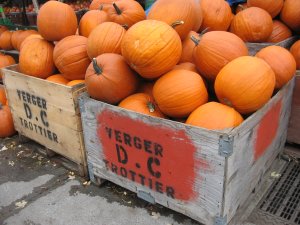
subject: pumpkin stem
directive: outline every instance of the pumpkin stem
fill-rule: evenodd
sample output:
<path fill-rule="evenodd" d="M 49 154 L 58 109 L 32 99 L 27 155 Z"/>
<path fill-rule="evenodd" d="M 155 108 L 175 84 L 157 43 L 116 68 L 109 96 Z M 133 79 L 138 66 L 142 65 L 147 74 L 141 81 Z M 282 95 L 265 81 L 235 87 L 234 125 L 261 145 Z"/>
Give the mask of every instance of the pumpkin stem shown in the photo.
<path fill-rule="evenodd" d="M 117 6 L 115 2 L 113 2 L 113 6 L 115 9 L 118 15 L 121 15 L 122 13 L 121 9 Z"/>
<path fill-rule="evenodd" d="M 201 32 L 199 36 L 201 36 L 208 32 L 210 28 L 208 27 L 206 28 Z"/>
<path fill-rule="evenodd" d="M 155 110 L 155 105 L 150 101 L 148 101 L 147 104 L 147 106 L 149 110 L 149 112 L 153 113 Z"/>
<path fill-rule="evenodd" d="M 182 25 L 184 24 L 184 21 L 175 21 L 175 22 L 171 24 L 171 27 L 175 29 L 177 27 L 175 26 Z"/>
<path fill-rule="evenodd" d="M 97 75 L 98 75 L 102 74 L 103 70 L 102 70 L 100 66 L 99 68 L 99 64 L 98 66 L 96 58 L 94 58 L 92 59 L 93 65 L 93 67 Z"/>
<path fill-rule="evenodd" d="M 101 4 L 99 8 L 100 11 L 104 10 L 103 9 L 103 4 Z"/>
<path fill-rule="evenodd" d="M 190 37 L 193 42 L 194 42 L 196 46 L 199 44 L 200 40 L 195 37 L 193 35 Z"/>
<path fill-rule="evenodd" d="M 121 25 L 124 29 L 128 30 L 129 27 L 128 24 L 125 24 Z"/>
<path fill-rule="evenodd" d="M 245 10 L 247 8 L 241 4 L 237 4 L 239 5 L 237 6 L 243 10 Z"/>
<path fill-rule="evenodd" d="M 2 110 L 3 109 L 3 105 L 0 101 L 0 110 Z"/>

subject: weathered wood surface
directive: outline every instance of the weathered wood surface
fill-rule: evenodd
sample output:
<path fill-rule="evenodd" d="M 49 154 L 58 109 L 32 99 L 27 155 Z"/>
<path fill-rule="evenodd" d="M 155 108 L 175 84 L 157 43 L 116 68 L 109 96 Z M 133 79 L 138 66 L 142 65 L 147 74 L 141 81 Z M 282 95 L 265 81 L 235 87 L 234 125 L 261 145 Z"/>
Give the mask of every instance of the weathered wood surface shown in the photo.
<path fill-rule="evenodd" d="M 80 165 L 86 168 L 86 159 L 83 141 L 82 127 L 81 123 L 80 112 L 77 99 L 79 94 L 85 90 L 84 84 L 72 87 L 54 83 L 41 79 L 29 76 L 19 73 L 17 65 L 13 65 L 2 70 L 5 72 L 4 81 L 7 91 L 7 95 L 9 103 L 13 116 L 14 124 L 17 131 L 21 134 L 33 140 Z"/>

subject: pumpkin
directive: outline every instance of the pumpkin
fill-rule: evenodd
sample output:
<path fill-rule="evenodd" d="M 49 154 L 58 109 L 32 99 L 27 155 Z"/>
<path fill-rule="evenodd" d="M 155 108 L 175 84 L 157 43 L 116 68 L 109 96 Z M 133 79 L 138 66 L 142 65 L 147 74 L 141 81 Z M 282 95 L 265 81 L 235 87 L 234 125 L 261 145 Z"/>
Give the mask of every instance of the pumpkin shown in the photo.
<path fill-rule="evenodd" d="M 2 79 L 2 73 L 1 68 L 3 68 L 11 65 L 16 64 L 16 63 L 13 57 L 9 55 L 0 54 L 0 79 Z"/>
<path fill-rule="evenodd" d="M 121 48 L 122 54 L 129 65 L 143 77 L 147 79 L 154 79 L 171 70 L 178 62 L 181 56 L 182 46 L 180 38 L 173 28 L 163 22 L 154 20 L 144 20 L 133 25 L 126 33 L 122 41 Z"/>
<path fill-rule="evenodd" d="M 113 3 L 113 7 L 110 7 L 107 11 L 108 16 L 111 21 L 119 24 L 123 26 L 127 29 L 133 25 L 134 24 L 142 20 L 146 19 L 146 15 L 144 10 L 143 8 L 138 2 L 130 0 L 124 0 L 116 2 Z"/>
<path fill-rule="evenodd" d="M 117 1 L 119 0 L 93 0 L 90 5 L 89 8 L 91 10 L 98 10 L 100 8 L 104 8 L 102 9 L 106 11 L 109 8 L 111 7 L 112 3 Z"/>
<path fill-rule="evenodd" d="M 54 49 L 53 56 L 54 62 L 56 66 L 60 72 L 66 79 L 73 80 L 80 79 L 84 79 L 86 70 L 90 63 L 91 62 L 87 54 L 86 48 L 87 46 L 87 38 L 82 36 L 73 35 L 63 39 L 56 44 Z"/>
<path fill-rule="evenodd" d="M 84 14 L 80 21 L 79 26 L 79 34 L 83 36 L 88 37 L 89 35 L 96 26 L 104 22 L 108 22 L 109 21 L 108 16 L 106 12 L 102 10 L 91 10 Z"/>
<path fill-rule="evenodd" d="M 274 20 L 273 23 L 273 28 L 271 36 L 268 38 L 267 42 L 276 43 L 280 42 L 292 36 L 292 32 L 291 31 L 285 24 L 278 20 Z"/>
<path fill-rule="evenodd" d="M 201 0 L 201 6 L 203 14 L 203 21 L 200 29 L 201 31 L 207 29 L 205 28 L 209 28 L 210 31 L 217 30 L 224 31 L 228 30 L 229 26 L 230 26 L 233 15 L 231 11 L 231 9 L 229 5 L 226 1 L 222 0 Z"/>
<path fill-rule="evenodd" d="M 135 74 L 129 67 L 122 56 L 117 54 L 111 53 L 105 53 L 93 59 L 93 62 L 89 66 L 86 72 L 85 80 L 87 91 L 91 97 L 97 100 L 103 101 L 107 103 L 114 104 L 118 103 L 122 100 L 128 96 L 132 94 L 137 90 L 138 82 L 138 78 Z"/>
<path fill-rule="evenodd" d="M 104 53 L 115 53 L 120 54 L 121 52 L 121 42 L 126 31 L 122 26 L 116 23 L 110 22 L 104 22 L 96 27 L 91 33 L 88 38 L 87 45 L 87 51 L 88 55 L 91 59 L 100 55 Z"/>
<path fill-rule="evenodd" d="M 220 102 L 234 108 L 239 112 L 243 114 L 248 114 L 253 112 L 261 108 L 264 104 L 268 102 L 271 97 L 274 90 L 275 84 L 275 74 L 270 66 L 263 60 L 259 58 L 250 56 L 242 56 L 228 63 L 218 74 L 214 85 L 216 94 Z"/>
<path fill-rule="evenodd" d="M 1 102 L 4 106 L 6 104 L 7 100 L 6 94 L 5 90 L 3 86 L 0 86 L 0 104 Z"/>
<path fill-rule="evenodd" d="M 13 47 L 13 48 L 17 50 L 18 40 L 23 31 L 24 30 L 16 30 L 18 31 L 14 31 L 12 34 L 11 39 L 11 43 Z"/>
<path fill-rule="evenodd" d="M 299 40 L 292 45 L 290 50 L 296 61 L 297 66 L 297 70 L 300 70 L 300 40 Z"/>
<path fill-rule="evenodd" d="M 31 35 L 35 34 L 36 36 L 38 33 L 38 32 L 34 30 L 25 30 L 27 31 L 23 31 L 19 36 L 17 40 L 17 50 L 21 51 L 20 50 L 21 45 L 25 39 Z"/>
<path fill-rule="evenodd" d="M 186 124 L 187 124 L 213 130 L 221 130 L 229 128 L 233 128 L 236 127 L 243 122 L 243 117 L 233 108 L 223 104 L 216 102 L 210 102 L 200 106 L 190 114 L 190 115 L 187 119 Z"/>
<path fill-rule="evenodd" d="M 131 95 L 126 98 L 119 103 L 119 107 L 129 110 L 148 115 L 156 117 L 165 118 L 165 117 L 159 109 L 151 96 L 145 93 L 137 93 L 132 95 Z"/>
<path fill-rule="evenodd" d="M 281 11 L 280 18 L 281 20 L 293 30 L 297 32 L 299 32 L 300 30 L 300 1 L 298 0 L 285 0 L 284 3 L 284 5 Z"/>
<path fill-rule="evenodd" d="M 67 86 L 75 86 L 82 83 L 85 83 L 85 80 L 71 80 L 73 81 L 69 81 L 67 84 Z"/>
<path fill-rule="evenodd" d="M 41 34 L 43 38 L 49 41 L 58 41 L 66 37 L 71 35 L 75 35 L 77 28 L 77 18 L 75 13 L 73 9 L 67 4 L 61 2 L 55 1 L 47 1 L 40 9 L 37 18 L 37 25 L 39 33 Z"/>
<path fill-rule="evenodd" d="M 193 54 L 193 58 L 197 68 L 201 75 L 210 80 L 214 80 L 219 72 L 226 64 L 235 59 L 239 57 L 248 55 L 248 49 L 243 40 L 234 34 L 224 31 L 212 31 L 206 33 L 198 40 L 192 37 L 196 45 Z"/>
<path fill-rule="evenodd" d="M 182 52 L 181 57 L 179 62 L 181 63 L 186 62 L 194 63 L 193 55 L 193 51 L 195 47 L 195 45 L 191 38 L 192 36 L 197 37 L 199 36 L 199 34 L 193 31 L 190 31 L 188 35 L 184 40 L 182 43 Z"/>
<path fill-rule="evenodd" d="M 174 66 L 173 70 L 180 69 L 188 70 L 193 72 L 198 73 L 197 69 L 195 65 L 195 64 L 188 62 L 184 62 L 186 63 L 181 63 Z"/>
<path fill-rule="evenodd" d="M 25 39 L 21 44 L 20 47 L 20 52 L 22 48 L 24 46 L 26 42 L 32 39 L 37 39 L 35 38 L 42 39 L 44 38 L 39 34 L 31 34 L 33 35 L 30 35 L 27 37 Z"/>
<path fill-rule="evenodd" d="M 71 81 L 69 80 L 68 80 L 63 76 L 60 74 L 56 74 L 52 75 L 45 79 L 48 81 L 55 83 L 66 85 Z"/>
<path fill-rule="evenodd" d="M 250 7 L 238 13 L 233 19 L 230 27 L 230 31 L 238 36 L 242 39 L 247 42 L 265 42 L 270 36 L 272 32 L 273 28 L 273 24 L 272 19 L 269 13 L 266 11 L 260 8 L 256 7 Z"/>
<path fill-rule="evenodd" d="M 13 48 L 12 43 L 11 45 L 11 40 L 12 32 L 8 31 L 4 31 L 0 36 L 0 48 L 6 50 L 12 50 Z"/>
<path fill-rule="evenodd" d="M 19 61 L 19 66 L 20 72 L 21 72 L 28 75 L 40 78 L 46 78 L 52 74 L 54 74 L 53 73 L 55 69 L 53 58 L 53 54 L 54 44 L 50 43 L 43 39 L 36 38 L 31 40 L 27 41 L 25 45 L 22 46 L 22 51 L 20 52 Z"/>
<path fill-rule="evenodd" d="M 138 88 L 137 93 L 143 93 L 147 94 L 151 96 L 153 96 L 153 87 L 155 83 L 155 81 L 147 81 L 148 80 L 141 82 L 141 83 Z"/>
<path fill-rule="evenodd" d="M 199 26 L 202 22 L 202 10 L 196 11 L 197 7 L 196 6 L 197 2 L 193 0 L 184 0 L 186 1 L 178 0 L 157 0 L 151 8 L 148 14 L 147 19 L 152 20 L 157 20 L 162 21 L 168 24 L 173 26 L 178 33 L 181 39 L 184 40 L 190 31 L 194 29 L 196 32 L 200 28 Z M 183 21 L 183 24 L 176 26 L 176 21 Z M 197 22 L 201 19 L 201 23 Z M 198 24 L 198 27 L 195 25 Z"/>
<path fill-rule="evenodd" d="M 1 103 L 0 104 L 0 138 L 3 138 L 11 136 L 16 132 L 14 128 L 14 125 L 12 115 L 10 110 L 8 106 Z"/>
<path fill-rule="evenodd" d="M 5 26 L 1 26 L 0 24 L 0 35 L 5 31 L 7 31 L 9 29 Z"/>
<path fill-rule="evenodd" d="M 156 102 L 161 111 L 166 115 L 176 118 L 182 118 L 186 117 L 194 110 L 201 105 L 207 102 L 208 98 L 208 94 L 203 80 L 200 75 L 194 72 L 186 70 L 172 70 L 161 77 L 156 81 L 153 90 L 153 95 Z"/>
<path fill-rule="evenodd" d="M 284 0 L 249 0 L 247 2 L 247 6 L 250 7 L 257 7 L 261 8 L 265 10 L 270 14 L 272 18 L 276 17 L 280 12 L 283 6 L 284 2 Z"/>
<path fill-rule="evenodd" d="M 256 55 L 256 57 L 260 58 L 266 61 L 271 67 L 275 74 L 276 78 L 276 88 L 279 89 L 285 85 L 294 75 L 296 71 L 296 62 L 292 54 L 286 49 L 282 47 L 278 46 L 268 46 L 268 47 L 261 49 Z"/>

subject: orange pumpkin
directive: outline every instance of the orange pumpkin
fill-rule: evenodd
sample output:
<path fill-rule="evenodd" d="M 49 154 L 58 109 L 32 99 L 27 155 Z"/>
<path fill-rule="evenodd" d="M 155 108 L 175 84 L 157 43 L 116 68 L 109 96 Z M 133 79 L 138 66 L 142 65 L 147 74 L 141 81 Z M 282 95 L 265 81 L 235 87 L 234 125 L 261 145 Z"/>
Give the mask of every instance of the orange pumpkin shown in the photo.
<path fill-rule="evenodd" d="M 270 14 L 272 18 L 276 17 L 280 12 L 283 6 L 284 2 L 284 0 L 249 0 L 247 2 L 247 6 L 250 7 L 257 7 L 261 8 L 265 10 Z"/>
<path fill-rule="evenodd" d="M 207 28 L 211 31 L 216 30 L 227 31 L 231 23 L 233 16 L 231 9 L 229 5 L 226 1 L 222 0 L 201 0 L 201 6 L 203 14 L 203 21 L 200 29 L 201 31 Z"/>
<path fill-rule="evenodd" d="M 1 68 L 3 68 L 11 65 L 16 64 L 16 63 L 13 57 L 9 55 L 0 54 L 0 79 L 2 79 L 2 73 Z"/>
<path fill-rule="evenodd" d="M 58 41 L 66 37 L 71 35 L 75 35 L 77 28 L 77 18 L 75 13 L 73 9 L 67 4 L 61 2 L 55 1 L 47 1 L 40 9 L 37 18 L 37 25 L 39 33 L 43 36 L 43 38 L 49 41 Z"/>
<path fill-rule="evenodd" d="M 182 48 L 180 37 L 174 30 L 164 22 L 153 20 L 144 20 L 133 25 L 126 33 L 123 39 L 121 47 L 122 53 L 128 64 L 143 77 L 149 79 L 154 79 L 171 70 L 178 62 L 181 56 Z"/>
<path fill-rule="evenodd" d="M 236 127 L 243 122 L 243 117 L 233 108 L 223 104 L 216 102 L 210 102 L 200 106 L 195 110 L 191 113 L 186 122 L 186 124 L 197 126 L 203 128 L 214 130 L 221 130 L 229 128 L 233 128 Z"/>
<path fill-rule="evenodd" d="M 280 42 L 292 36 L 292 33 L 290 29 L 283 23 L 278 20 L 274 20 L 273 23 L 273 30 L 271 36 L 268 38 L 267 42 L 276 43 Z"/>
<path fill-rule="evenodd" d="M 53 54 L 54 44 L 50 43 L 43 39 L 35 38 L 37 39 L 32 39 L 26 42 L 26 44 L 22 46 L 22 51 L 20 52 L 19 61 L 19 68 L 21 72 L 31 76 L 42 78 L 46 78 L 52 74 L 54 74 L 53 73 L 55 69 L 53 58 Z"/>
<path fill-rule="evenodd" d="M 5 31 L 7 31 L 9 29 L 5 26 L 1 26 L 0 24 L 0 35 Z"/>
<path fill-rule="evenodd" d="M 199 34 L 193 31 L 190 31 L 188 35 L 182 43 L 182 52 L 181 57 L 179 62 L 181 63 L 186 62 L 194 63 L 193 55 L 193 51 L 195 47 L 195 45 L 191 38 L 192 36 L 197 37 L 199 36 Z"/>
<path fill-rule="evenodd" d="M 285 85 L 294 75 L 296 71 L 296 62 L 292 54 L 286 49 L 282 47 L 278 46 L 268 46 L 268 47 L 261 49 L 256 55 L 256 57 L 260 58 L 266 61 L 271 67 L 275 74 L 276 78 L 276 88 L 279 89 Z"/>
<path fill-rule="evenodd" d="M 98 26 L 100 24 L 104 22 L 108 22 L 109 21 L 108 16 L 106 12 L 102 10 L 91 10 L 84 14 L 80 21 L 79 26 L 79 34 L 83 36 L 88 37 L 94 28 Z"/>
<path fill-rule="evenodd" d="M 299 40 L 293 44 L 290 50 L 296 61 L 297 66 L 297 70 L 300 70 L 300 40 Z"/>
<path fill-rule="evenodd" d="M 31 34 L 33 35 L 29 35 L 28 38 L 27 36 L 20 46 L 20 52 L 23 46 L 24 46 L 26 42 L 32 39 L 37 39 L 35 38 L 42 39 L 44 38 L 39 34 Z"/>
<path fill-rule="evenodd" d="M 23 32 L 19 35 L 19 36 L 17 40 L 17 50 L 21 51 L 20 50 L 21 45 L 25 39 L 31 35 L 35 34 L 36 36 L 38 33 L 38 32 L 34 30 L 27 30 Z"/>
<path fill-rule="evenodd" d="M 153 94 L 153 87 L 155 83 L 155 81 L 145 81 L 141 82 L 141 83 L 138 88 L 137 93 L 144 93 L 150 95 L 152 98 Z"/>
<path fill-rule="evenodd" d="M 14 128 L 14 125 L 12 115 L 10 110 L 8 106 L 3 104 L 0 101 L 0 138 L 3 138 L 11 136 L 16 132 Z"/>
<path fill-rule="evenodd" d="M 6 103 L 7 99 L 5 90 L 3 86 L 0 86 L 0 104 L 1 102 L 4 106 Z"/>
<path fill-rule="evenodd" d="M 4 31 L 0 36 L 0 48 L 6 50 L 12 50 L 13 48 L 12 43 L 11 45 L 11 40 L 12 32 L 8 31 Z"/>
<path fill-rule="evenodd" d="M 271 97 L 274 90 L 275 84 L 275 75 L 272 69 L 265 61 L 261 59 L 256 57 L 246 56 L 242 56 L 228 63 L 219 73 L 215 81 L 215 91 L 218 98 L 220 102 L 234 108 L 239 112 L 243 114 L 248 114 L 253 112 L 261 108 L 264 104 L 268 102 Z"/>
<path fill-rule="evenodd" d="M 247 42 L 265 42 L 270 36 L 272 32 L 273 28 L 273 24 L 272 19 L 269 13 L 266 11 L 260 8 L 256 7 L 250 7 L 238 13 L 233 19 L 230 27 L 230 31 L 238 36 L 242 39 Z"/>
<path fill-rule="evenodd" d="M 170 25 L 173 25 L 175 30 L 177 31 L 181 39 L 184 40 L 190 31 L 194 29 L 197 31 L 200 27 L 201 23 L 198 22 L 199 18 L 202 22 L 202 11 L 197 11 L 196 1 L 192 0 L 184 0 L 186 1 L 178 0 L 171 0 L 173 1 L 165 0 L 157 0 L 149 12 L 147 19 L 153 20 L 157 20 L 162 21 Z M 183 21 L 184 23 L 175 27 L 174 21 Z M 197 28 L 196 23 L 198 26 Z"/>
<path fill-rule="evenodd" d="M 128 96 L 132 94 L 137 90 L 138 82 L 138 78 L 125 62 L 124 58 L 120 55 L 112 53 L 105 53 L 93 59 L 93 61 L 88 68 L 86 72 L 85 80 L 87 91 L 92 98 L 112 104 L 116 104 Z"/>
<path fill-rule="evenodd" d="M 87 46 L 87 38 L 82 36 L 73 35 L 63 39 L 56 44 L 54 50 L 53 55 L 54 63 L 58 69 L 66 79 L 73 80 L 80 79 L 84 79 L 86 70 L 90 63 L 91 62 L 87 54 L 86 48 Z"/>
<path fill-rule="evenodd" d="M 198 73 L 197 69 L 195 65 L 195 64 L 188 62 L 184 62 L 186 63 L 182 63 L 175 65 L 177 66 L 174 66 L 173 70 L 180 69 L 188 70 L 193 72 Z"/>
<path fill-rule="evenodd" d="M 197 68 L 201 75 L 210 80 L 214 80 L 219 72 L 226 64 L 235 59 L 239 57 L 248 55 L 248 49 L 244 42 L 239 37 L 234 34 L 224 31 L 213 31 L 205 33 L 199 40 L 192 38 L 195 42 L 196 46 L 193 53 L 193 57 Z"/>
<path fill-rule="evenodd" d="M 299 32 L 300 30 L 300 1 L 298 0 L 285 0 L 284 3 L 284 5 L 281 11 L 280 18 L 281 20 L 293 30 L 297 32 Z"/>
<path fill-rule="evenodd" d="M 16 30 L 18 31 L 14 31 L 12 34 L 11 39 L 11 43 L 14 49 L 17 50 L 18 42 L 18 40 L 20 36 L 24 31 L 22 30 Z"/>
<path fill-rule="evenodd" d="M 156 104 L 150 95 L 143 93 L 137 93 L 132 95 L 131 95 L 126 98 L 120 102 L 119 107 L 123 108 L 140 113 L 156 117 L 165 118 L 165 117 Z"/>
<path fill-rule="evenodd" d="M 67 80 L 64 76 L 61 75 L 63 74 L 55 74 L 53 75 L 52 75 L 46 78 L 46 80 L 52 82 L 60 84 L 67 85 L 70 81 L 71 80 Z"/>
<path fill-rule="evenodd" d="M 127 29 L 133 25 L 134 24 L 142 20 L 146 20 L 146 15 L 144 10 L 143 8 L 138 2 L 130 0 L 124 0 L 116 2 L 113 3 L 113 7 L 110 7 L 107 11 L 108 16 L 111 21 L 119 24 L 123 26 Z"/>
<path fill-rule="evenodd" d="M 68 81 L 67 86 L 76 86 L 78 84 L 85 83 L 85 80 L 73 80 L 69 82 Z"/>
<path fill-rule="evenodd" d="M 96 27 L 91 33 L 88 38 L 87 47 L 87 51 L 88 55 L 91 59 L 100 55 L 104 53 L 115 53 L 120 54 L 121 52 L 121 42 L 126 31 L 122 26 L 116 23 L 110 22 L 104 22 Z"/>
<path fill-rule="evenodd" d="M 161 111 L 166 115 L 176 118 L 182 118 L 186 117 L 194 110 L 201 105 L 207 102 L 208 98 L 208 94 L 203 80 L 200 75 L 191 71 L 185 70 L 172 70 L 161 77 L 156 81 L 153 90 L 153 95 L 156 102 Z"/>
<path fill-rule="evenodd" d="M 113 2 L 117 2 L 119 0 L 93 0 L 90 5 L 89 8 L 91 10 L 99 10 L 97 9 L 101 8 L 106 11 L 109 7 L 110 8 Z"/>

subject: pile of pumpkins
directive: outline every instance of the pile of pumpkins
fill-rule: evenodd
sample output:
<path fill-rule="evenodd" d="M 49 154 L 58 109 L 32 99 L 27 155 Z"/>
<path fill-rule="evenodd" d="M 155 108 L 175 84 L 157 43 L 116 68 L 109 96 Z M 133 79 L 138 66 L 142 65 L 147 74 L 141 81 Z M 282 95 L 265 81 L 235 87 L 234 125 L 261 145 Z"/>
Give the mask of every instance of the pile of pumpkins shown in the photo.
<path fill-rule="evenodd" d="M 0 138 L 3 138 L 11 136 L 16 133 L 14 126 L 12 115 L 9 107 L 8 104 L 4 87 L 0 85 Z"/>
<path fill-rule="evenodd" d="M 254 56 L 250 56 L 245 42 L 278 42 L 292 36 L 292 32 L 300 32 L 300 1 L 290 0 L 248 0 L 247 5 L 238 8 L 235 16 L 225 0 L 157 0 L 147 16 L 141 6 L 135 0 L 93 0 L 88 11 L 82 18 L 78 26 L 74 11 L 66 4 L 56 1 L 49 1 L 42 6 L 38 14 L 37 23 L 39 35 L 30 35 L 21 44 L 20 51 L 19 68 L 22 73 L 45 79 L 59 71 L 60 78 L 81 82 L 85 81 L 87 91 L 92 98 L 130 110 L 152 116 L 170 119 L 209 129 L 219 130 L 238 126 L 244 118 L 259 109 L 269 101 L 273 94 L 281 88 L 294 76 L 299 59 L 300 47 L 296 46 L 293 54 L 284 48 L 277 46 L 270 46 L 261 50 Z M 281 22 L 271 18 L 280 18 Z M 298 54 L 298 58 L 292 56 Z"/>

